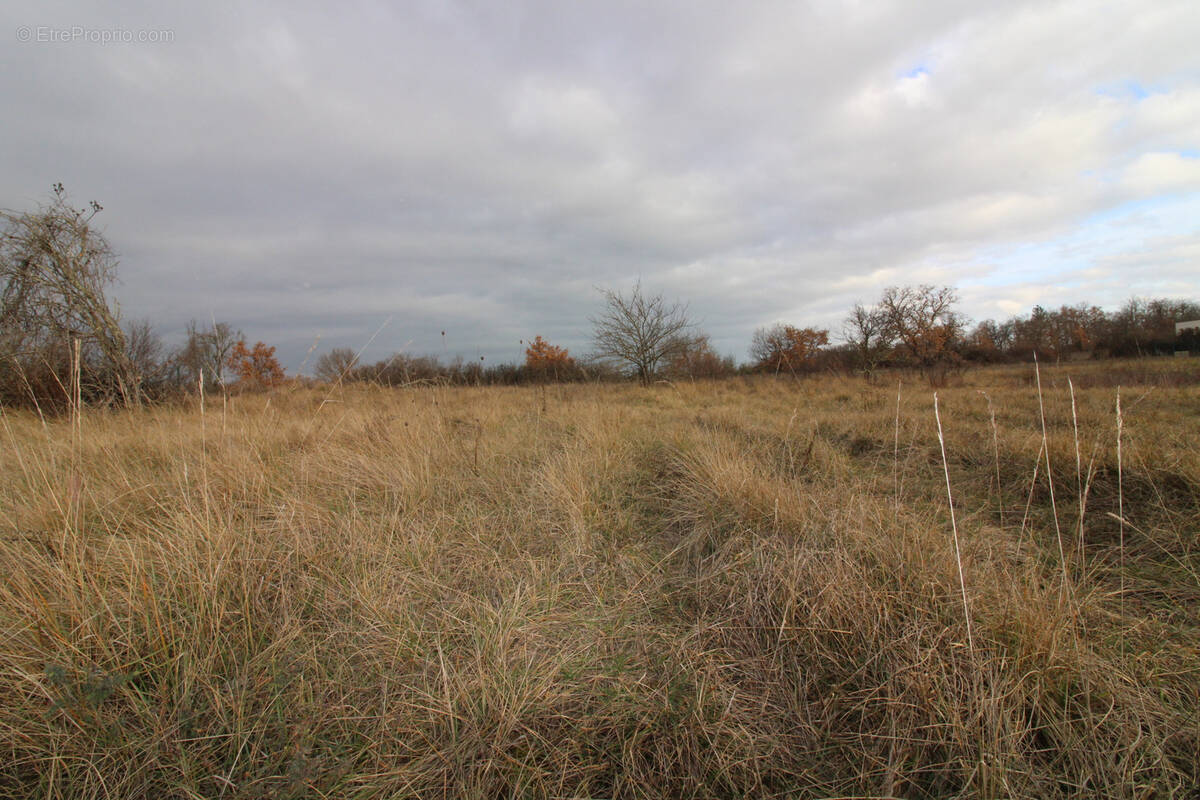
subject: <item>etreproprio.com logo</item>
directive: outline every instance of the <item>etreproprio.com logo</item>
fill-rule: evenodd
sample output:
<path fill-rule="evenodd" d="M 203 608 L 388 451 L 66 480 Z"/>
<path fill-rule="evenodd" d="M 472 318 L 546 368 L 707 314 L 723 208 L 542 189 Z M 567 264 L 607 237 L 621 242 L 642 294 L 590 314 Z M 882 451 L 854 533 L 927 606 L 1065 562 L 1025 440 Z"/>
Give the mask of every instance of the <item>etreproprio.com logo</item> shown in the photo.
<path fill-rule="evenodd" d="M 120 27 L 101 28 L 76 25 L 67 27 L 45 26 L 21 26 L 16 29 L 16 39 L 20 42 L 45 43 L 81 43 L 107 45 L 107 44 L 172 43 L 175 39 L 175 32 L 171 29 L 132 29 Z"/>

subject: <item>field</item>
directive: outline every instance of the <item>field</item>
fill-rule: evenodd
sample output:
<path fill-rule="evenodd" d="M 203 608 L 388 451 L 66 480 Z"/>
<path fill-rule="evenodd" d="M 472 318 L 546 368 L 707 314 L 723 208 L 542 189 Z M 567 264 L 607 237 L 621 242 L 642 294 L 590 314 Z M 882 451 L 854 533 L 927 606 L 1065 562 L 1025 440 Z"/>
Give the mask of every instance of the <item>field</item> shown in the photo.
<path fill-rule="evenodd" d="M 55 419 L 4 409 L 0 451 L 0 797 L 245 798 L 559 797 L 1195 797 L 1200 780 L 1200 371 L 1192 360 L 1042 366 L 1041 403 L 1033 365 L 970 371 L 934 396 L 921 377 L 749 379 L 653 386 L 561 385 L 522 388 L 356 387 L 239 396 L 131 412 L 92 410 Z"/>

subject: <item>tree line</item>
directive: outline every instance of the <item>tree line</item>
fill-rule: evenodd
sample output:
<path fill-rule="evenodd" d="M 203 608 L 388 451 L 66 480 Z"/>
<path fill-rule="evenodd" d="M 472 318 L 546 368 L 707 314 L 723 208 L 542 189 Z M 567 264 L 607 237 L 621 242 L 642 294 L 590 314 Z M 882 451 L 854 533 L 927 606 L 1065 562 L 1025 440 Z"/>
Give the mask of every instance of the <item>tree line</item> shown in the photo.
<path fill-rule="evenodd" d="M 132 406 L 203 387 L 224 388 L 233 377 L 242 388 L 275 386 L 284 380 L 284 372 L 274 355 L 275 348 L 260 342 L 251 345 L 226 323 L 189 324 L 185 344 L 169 352 L 147 321 L 125 321 L 108 293 L 116 280 L 117 258 L 110 244 L 92 222 L 104 208 L 94 200 L 81 209 L 72 205 L 62 184 L 56 183 L 49 202 L 33 212 L 0 211 L 0 403 L 58 410 L 73 402 Z"/>
<path fill-rule="evenodd" d="M 686 305 L 644 293 L 639 284 L 626 293 L 605 290 L 604 311 L 591 319 L 593 350 L 582 362 L 538 336 L 525 350 L 525 363 L 487 366 L 458 359 L 446 365 L 434 358 L 398 354 L 372 365 L 360 365 L 351 349 L 337 349 L 319 358 L 316 377 L 324 381 L 372 381 L 394 386 L 429 381 L 459 384 L 635 378 L 646 386 L 656 380 L 715 378 L 754 373 L 796 377 L 817 372 L 856 373 L 870 379 L 884 369 L 917 369 L 935 385 L 970 364 L 1028 361 L 1035 355 L 1054 361 L 1096 358 L 1168 355 L 1182 348 L 1200 355 L 1200 338 L 1195 330 L 1176 337 L 1175 323 L 1200 318 L 1200 305 L 1189 301 L 1133 298 L 1113 313 L 1087 303 L 1050 310 L 1037 306 L 1028 314 L 1000 322 L 985 320 L 973 326 L 956 308 L 960 296 L 953 287 L 925 285 L 886 288 L 873 305 L 855 304 L 834 340 L 828 329 L 777 323 L 754 331 L 747 362 L 737 363 L 732 356 L 719 356 L 688 315 Z"/>
<path fill-rule="evenodd" d="M 856 303 L 837 332 L 780 322 L 754 331 L 746 363 L 716 352 L 684 304 L 646 293 L 639 284 L 626 291 L 604 290 L 602 311 L 592 318 L 592 351 L 580 359 L 539 336 L 522 342 L 524 362 L 488 364 L 485 358 L 449 360 L 399 353 L 368 365 L 353 350 L 340 347 L 319 356 L 315 366 L 316 379 L 327 383 L 364 381 L 393 386 L 421 384 L 518 384 L 531 382 L 636 379 L 644 385 L 660 380 L 715 378 L 754 372 L 793 377 L 824 371 L 852 372 L 871 378 L 886 368 L 918 369 L 934 383 L 969 364 L 1027 360 L 1034 355 L 1052 360 L 1163 355 L 1182 349 L 1200 352 L 1196 330 L 1177 338 L 1175 323 L 1200 319 L 1200 305 L 1190 301 L 1134 298 L 1112 313 L 1090 304 L 1033 309 L 1028 315 L 971 324 L 956 308 L 960 298 L 955 288 L 926 285 L 886 288 L 873 304 Z M 188 323 L 184 344 L 169 350 L 146 321 L 125 322 L 107 293 L 116 278 L 117 256 L 92 221 L 103 208 L 96 202 L 74 208 L 61 184 L 54 184 L 51 202 L 32 212 L 0 212 L 0 403 L 61 409 L 75 396 L 90 404 L 134 405 L 201 390 L 217 391 L 271 388 L 289 380 L 269 344 L 253 343 L 226 322 Z"/>

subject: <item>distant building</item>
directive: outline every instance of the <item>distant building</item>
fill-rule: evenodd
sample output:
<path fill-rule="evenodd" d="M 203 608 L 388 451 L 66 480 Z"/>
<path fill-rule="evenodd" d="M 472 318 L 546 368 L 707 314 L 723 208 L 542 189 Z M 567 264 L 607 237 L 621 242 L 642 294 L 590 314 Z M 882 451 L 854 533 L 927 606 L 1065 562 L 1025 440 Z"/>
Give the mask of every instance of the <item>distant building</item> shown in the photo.
<path fill-rule="evenodd" d="M 1175 323 L 1175 332 L 1177 337 L 1181 335 L 1184 331 L 1195 330 L 1200 331 L 1200 320 L 1179 322 Z"/>

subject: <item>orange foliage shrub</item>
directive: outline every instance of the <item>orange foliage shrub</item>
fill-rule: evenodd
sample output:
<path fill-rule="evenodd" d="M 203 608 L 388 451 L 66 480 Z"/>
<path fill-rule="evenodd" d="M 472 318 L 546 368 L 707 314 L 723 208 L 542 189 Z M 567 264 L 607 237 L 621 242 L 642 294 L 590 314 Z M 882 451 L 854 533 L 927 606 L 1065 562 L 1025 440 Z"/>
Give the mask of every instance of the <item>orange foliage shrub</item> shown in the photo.
<path fill-rule="evenodd" d="M 567 350 L 550 344 L 538 335 L 526 350 L 526 369 L 540 376 L 556 376 L 571 371 L 574 366 L 574 360 L 570 358 Z"/>
<path fill-rule="evenodd" d="M 751 351 L 752 356 L 760 368 L 774 372 L 795 372 L 803 369 L 822 347 L 829 344 L 828 331 L 809 328 L 799 328 L 789 325 L 776 325 L 755 332 Z"/>
<path fill-rule="evenodd" d="M 235 344 L 227 365 L 235 371 L 242 385 L 260 387 L 272 387 L 285 381 L 285 372 L 274 355 L 276 348 L 259 341 L 251 348 L 247 347 L 245 340 L 240 340 Z"/>

